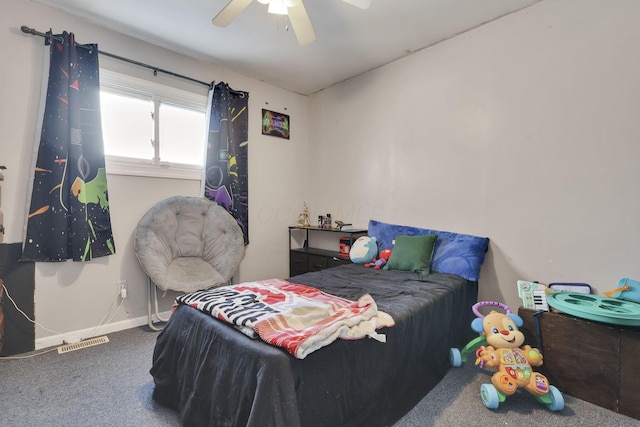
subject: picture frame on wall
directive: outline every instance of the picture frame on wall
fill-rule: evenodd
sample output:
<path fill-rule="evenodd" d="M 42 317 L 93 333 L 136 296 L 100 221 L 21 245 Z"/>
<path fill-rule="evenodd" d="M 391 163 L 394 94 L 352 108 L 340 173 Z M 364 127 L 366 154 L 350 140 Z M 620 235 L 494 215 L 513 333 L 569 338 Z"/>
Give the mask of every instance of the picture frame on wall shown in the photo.
<path fill-rule="evenodd" d="M 290 134 L 290 119 L 289 115 L 272 111 L 270 110 L 262 109 L 262 134 L 288 139 Z"/>

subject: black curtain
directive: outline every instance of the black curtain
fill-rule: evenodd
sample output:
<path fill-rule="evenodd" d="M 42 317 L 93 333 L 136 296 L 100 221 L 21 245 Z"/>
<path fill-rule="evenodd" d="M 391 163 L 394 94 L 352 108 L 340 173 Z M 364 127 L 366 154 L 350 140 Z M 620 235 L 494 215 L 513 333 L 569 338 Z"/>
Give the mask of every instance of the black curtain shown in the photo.
<path fill-rule="evenodd" d="M 243 232 L 245 245 L 249 244 L 248 220 L 248 93 L 231 89 L 227 83 L 220 82 L 210 90 L 208 108 L 208 133 L 205 170 L 204 196 L 225 207 L 237 221 Z"/>
<path fill-rule="evenodd" d="M 71 32 L 53 36 L 48 32 L 44 42 L 50 45 L 49 77 L 39 147 L 35 166 L 33 186 L 22 259 L 33 261 L 62 261 L 68 259 L 82 261 L 116 253 L 111 227 L 100 113 L 98 51 L 97 45 L 77 45 Z"/>

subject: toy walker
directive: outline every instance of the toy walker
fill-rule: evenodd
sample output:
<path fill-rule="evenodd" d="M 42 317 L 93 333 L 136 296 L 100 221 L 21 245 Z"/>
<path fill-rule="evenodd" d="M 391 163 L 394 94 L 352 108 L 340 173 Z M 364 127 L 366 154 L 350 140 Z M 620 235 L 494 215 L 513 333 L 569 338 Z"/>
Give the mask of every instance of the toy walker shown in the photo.
<path fill-rule="evenodd" d="M 545 376 L 537 372 L 533 371 L 532 367 L 541 366 L 543 357 L 539 350 L 527 345 L 520 347 L 524 342 L 524 334 L 517 328 L 523 325 L 523 320 L 517 315 L 512 313 L 507 305 L 497 302 L 484 301 L 475 304 L 472 309 L 477 318 L 473 320 L 471 325 L 472 329 L 481 335 L 468 343 L 461 351 L 456 348 L 451 348 L 449 357 L 452 366 L 459 367 L 473 353 L 476 357 L 476 365 L 497 368 L 497 372 L 491 377 L 491 384 L 482 384 L 480 391 L 483 404 L 490 409 L 495 409 L 511 395 L 521 388 L 526 390 L 551 411 L 561 411 L 564 407 L 564 398 L 558 389 L 550 384 Z M 506 313 L 502 313 L 492 310 L 486 317 L 477 310 L 484 306 L 494 306 L 503 309 Z"/>

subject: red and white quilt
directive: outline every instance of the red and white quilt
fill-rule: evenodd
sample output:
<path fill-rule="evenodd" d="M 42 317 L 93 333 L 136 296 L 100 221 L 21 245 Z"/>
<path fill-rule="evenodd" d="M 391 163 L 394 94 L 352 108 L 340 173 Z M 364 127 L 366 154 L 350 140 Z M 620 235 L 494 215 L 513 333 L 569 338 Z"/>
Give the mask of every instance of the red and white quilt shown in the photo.
<path fill-rule="evenodd" d="M 393 317 L 378 309 L 371 295 L 365 294 L 355 302 L 325 293 L 315 288 L 278 279 L 263 280 L 195 292 L 180 296 L 176 299 L 177 303 L 191 306 L 216 318 L 234 325 L 249 336 L 258 336 L 267 343 L 284 348 L 295 357 L 302 359 L 312 352 L 329 344 L 338 338 L 353 340 L 368 336 L 382 342 L 386 341 L 385 335 L 377 333 L 377 329 L 394 325 Z"/>

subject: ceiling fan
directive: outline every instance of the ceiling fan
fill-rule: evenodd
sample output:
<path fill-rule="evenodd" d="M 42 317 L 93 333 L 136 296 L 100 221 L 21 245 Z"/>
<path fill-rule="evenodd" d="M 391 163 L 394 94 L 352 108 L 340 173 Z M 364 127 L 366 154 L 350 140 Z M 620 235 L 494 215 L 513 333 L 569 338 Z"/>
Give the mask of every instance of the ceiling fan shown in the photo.
<path fill-rule="evenodd" d="M 258 0 L 261 4 L 269 4 L 268 13 L 287 15 L 291 24 L 297 39 L 300 45 L 305 45 L 311 43 L 316 39 L 316 35 L 302 0 Z M 232 0 L 212 19 L 212 23 L 218 26 L 224 27 L 230 24 L 253 0 Z M 371 0 L 342 0 L 345 2 L 362 9 L 366 9 L 371 5 Z"/>

